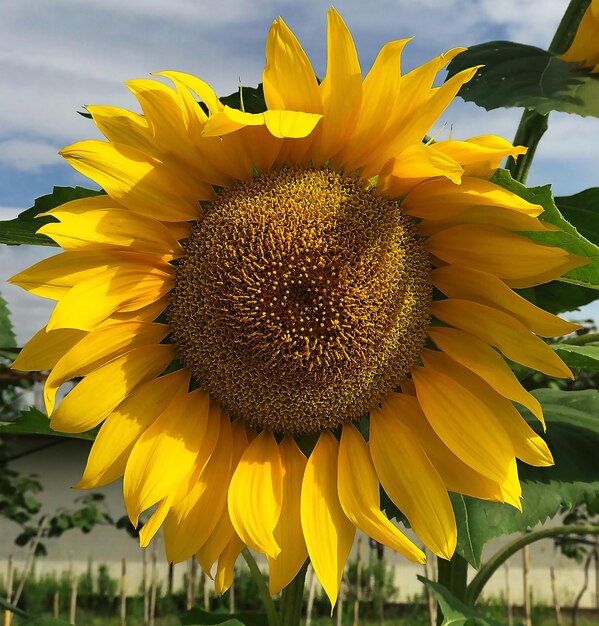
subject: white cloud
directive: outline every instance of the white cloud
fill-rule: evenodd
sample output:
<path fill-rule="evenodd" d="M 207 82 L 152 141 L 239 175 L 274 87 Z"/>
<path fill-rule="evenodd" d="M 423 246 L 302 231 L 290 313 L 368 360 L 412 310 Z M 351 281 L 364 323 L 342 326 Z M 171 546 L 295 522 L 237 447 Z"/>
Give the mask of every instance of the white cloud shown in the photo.
<path fill-rule="evenodd" d="M 42 166 L 47 165 L 53 165 L 59 162 L 60 158 L 57 153 L 58 148 L 43 141 L 22 139 L 9 139 L 0 142 L 0 164 L 21 171 L 27 171 L 34 172 L 39 171 Z"/>

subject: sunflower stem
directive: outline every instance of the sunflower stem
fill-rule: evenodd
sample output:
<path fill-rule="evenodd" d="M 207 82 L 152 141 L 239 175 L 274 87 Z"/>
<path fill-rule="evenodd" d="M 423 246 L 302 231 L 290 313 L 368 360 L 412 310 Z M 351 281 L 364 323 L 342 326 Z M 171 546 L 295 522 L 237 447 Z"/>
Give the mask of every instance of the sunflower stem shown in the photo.
<path fill-rule="evenodd" d="M 485 585 L 491 577 L 507 559 L 525 546 L 537 541 L 545 538 L 571 534 L 578 535 L 599 535 L 599 525 L 593 525 L 577 526 L 565 525 L 562 526 L 547 528 L 525 534 L 507 545 L 493 555 L 488 562 L 483 565 L 467 587 L 464 600 L 469 605 L 474 606 Z"/>
<path fill-rule="evenodd" d="M 280 610 L 280 621 L 282 626 L 298 626 L 300 625 L 304 593 L 305 578 L 309 560 L 307 559 L 292 581 L 283 589 L 282 594 Z"/>
<path fill-rule="evenodd" d="M 558 346 L 563 344 L 570 345 L 578 345 L 580 346 L 599 342 L 599 333 L 585 333 L 587 334 L 579 335 L 565 339 L 554 345 Z"/>
<path fill-rule="evenodd" d="M 254 558 L 246 546 L 241 553 L 249 568 L 252 577 L 258 589 L 259 596 L 266 614 L 268 626 L 280 626 L 280 624 L 276 609 L 270 595 L 266 581 Z"/>
<path fill-rule="evenodd" d="M 525 184 L 536 150 L 541 139 L 548 127 L 548 114 L 542 115 L 533 110 L 525 108 L 512 144 L 525 146 L 529 149 L 526 154 L 521 155 L 516 159 L 509 157 L 506 166 L 515 180 Z M 583 15 L 590 3 L 590 0 L 571 0 L 565 12 L 548 49 L 552 54 L 563 54 L 569 47 L 575 35 L 578 26 Z"/>
<path fill-rule="evenodd" d="M 438 582 L 448 589 L 457 599 L 464 600 L 467 586 L 467 577 L 468 565 L 467 561 L 456 552 L 450 560 L 437 558 L 438 574 Z M 443 620 L 442 612 L 438 609 L 437 614 L 437 623 L 441 624 Z"/>

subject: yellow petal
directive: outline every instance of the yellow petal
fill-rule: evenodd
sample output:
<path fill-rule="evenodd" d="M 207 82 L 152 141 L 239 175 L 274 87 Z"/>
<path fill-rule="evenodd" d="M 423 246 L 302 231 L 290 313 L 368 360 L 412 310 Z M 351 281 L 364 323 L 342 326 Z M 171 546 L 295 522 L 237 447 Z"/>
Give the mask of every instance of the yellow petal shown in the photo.
<path fill-rule="evenodd" d="M 521 494 L 520 484 L 513 474 L 512 466 L 515 467 L 515 458 L 512 443 L 491 408 L 486 405 L 472 393 L 452 378 L 449 372 L 440 372 L 422 357 L 426 368 L 413 368 L 412 377 L 416 386 L 418 400 L 430 424 L 440 438 L 459 458 L 478 472 L 498 483 L 507 496 L 510 503 L 518 508 Z"/>
<path fill-rule="evenodd" d="M 266 64 L 263 73 L 263 83 L 265 100 L 269 110 L 284 110 L 301 111 L 309 113 L 322 113 L 322 104 L 317 81 L 309 59 L 295 36 L 281 18 L 273 22 L 267 37 L 266 46 Z"/>
<path fill-rule="evenodd" d="M 277 138 L 301 138 L 309 136 L 323 116 L 319 114 L 290 111 L 268 110 L 264 114 L 265 125 L 271 134 Z"/>
<path fill-rule="evenodd" d="M 149 427 L 138 439 L 130 454 L 125 471 L 123 487 L 127 512 L 132 522 L 136 527 L 139 514 L 177 489 L 181 483 L 192 471 L 209 429 L 209 396 L 200 389 L 178 397 Z"/>
<path fill-rule="evenodd" d="M 223 106 L 214 90 L 207 83 L 196 77 L 186 73 L 175 71 L 164 71 L 155 73 L 155 75 L 169 78 L 175 82 L 184 85 L 198 95 L 200 99 L 206 106 L 211 114 L 215 114 L 223 110 Z"/>
<path fill-rule="evenodd" d="M 200 183 L 171 167 L 166 166 L 152 157 L 130 146 L 94 140 L 89 140 L 74 144 L 63 149 L 60 153 L 72 167 L 98 184 L 112 197 L 129 209 L 142 215 L 166 221 L 181 221 L 196 220 L 201 215 L 200 200 L 211 200 L 215 195 L 210 185 Z"/>
<path fill-rule="evenodd" d="M 428 329 L 429 336 L 439 348 L 457 362 L 478 374 L 492 385 L 495 390 L 504 397 L 517 402 L 528 408 L 544 426 L 543 410 L 538 400 L 523 388 L 511 369 L 501 356 L 492 348 L 488 344 L 469 333 L 455 328 L 432 326 Z"/>
<path fill-rule="evenodd" d="M 523 324 L 506 313 L 484 305 L 464 300 L 452 299 L 432 302 L 430 312 L 443 322 L 470 333 L 482 340 L 498 348 L 506 357 L 530 368 L 538 370 L 551 376 L 563 378 L 574 378 L 569 369 L 549 346 L 529 331 Z"/>
<path fill-rule="evenodd" d="M 159 375 L 174 358 L 174 349 L 172 345 L 152 345 L 136 348 L 100 367 L 89 374 L 62 400 L 51 420 L 50 427 L 56 431 L 74 433 L 87 431 L 100 423 L 139 385 Z"/>
<path fill-rule="evenodd" d="M 593 72 L 597 71 L 595 65 L 599 63 L 599 48 L 597 44 L 599 36 L 599 6 L 596 0 L 592 0 L 585 12 L 579 24 L 573 40 L 568 50 L 560 56 L 565 60 L 572 62 L 578 62 L 587 67 L 592 67 Z"/>
<path fill-rule="evenodd" d="M 159 502 L 157 507 L 148 520 L 140 530 L 139 533 L 140 547 L 144 548 L 148 546 L 150 542 L 158 531 L 163 523 L 172 505 L 174 499 L 171 493 Z"/>
<path fill-rule="evenodd" d="M 377 182 L 377 189 L 389 196 L 395 197 L 403 195 L 424 180 L 434 177 L 446 177 L 454 183 L 459 185 L 463 171 L 461 166 L 452 158 L 430 150 L 430 146 L 422 144 L 416 144 L 407 148 L 384 167 Z"/>
<path fill-rule="evenodd" d="M 301 486 L 307 460 L 291 436 L 285 436 L 279 447 L 281 457 L 282 477 L 282 504 L 280 518 L 274 532 L 275 539 L 281 549 L 279 556 L 275 559 L 268 557 L 269 567 L 269 590 L 271 595 L 275 595 L 290 583 L 302 566 L 307 557 L 307 552 L 301 526 L 300 513 Z"/>
<path fill-rule="evenodd" d="M 402 202 L 402 206 L 409 215 L 432 220 L 444 220 L 454 218 L 473 207 L 493 207 L 499 209 L 508 209 L 522 213 L 531 217 L 538 217 L 544 210 L 541 205 L 530 203 L 519 196 L 489 181 L 471 177 L 463 176 L 461 185 L 457 186 L 447 179 L 440 178 L 424 182 L 410 192 Z"/>
<path fill-rule="evenodd" d="M 280 517 L 282 502 L 282 468 L 279 450 L 273 435 L 267 431 L 263 431 L 250 444 L 243 454 L 231 479 L 228 494 L 228 508 L 231 521 L 237 533 L 244 543 L 256 550 L 276 558 L 280 552 L 280 548 L 274 536 L 274 532 Z"/>
<path fill-rule="evenodd" d="M 141 435 L 150 425 L 179 395 L 187 393 L 190 373 L 186 370 L 179 370 L 173 373 L 154 379 L 136 388 L 108 417 L 102 425 L 95 439 L 87 459 L 87 463 L 81 479 L 75 488 L 89 489 L 105 485 L 123 475 L 128 457 L 135 443 Z"/>
<path fill-rule="evenodd" d="M 223 487 L 222 478 L 230 473 L 232 448 L 230 419 L 226 413 L 221 412 L 219 418 L 220 425 L 217 443 L 209 459 L 197 478 L 193 481 L 187 494 L 173 505 L 164 522 L 164 542 L 168 561 L 172 563 L 183 561 L 196 553 L 211 534 L 225 509 L 227 492 Z"/>
<path fill-rule="evenodd" d="M 415 396 L 391 393 L 385 398 L 396 409 L 396 413 L 404 422 L 408 422 L 411 428 L 416 434 L 427 455 L 438 472 L 448 490 L 478 498 L 495 501 L 503 501 L 503 497 L 498 484 L 479 473 L 465 463 L 448 448 L 434 431 L 427 420 Z"/>
<path fill-rule="evenodd" d="M 10 278 L 9 282 L 18 286 L 35 295 L 53 299 L 60 299 L 74 286 L 87 279 L 102 273 L 110 267 L 124 263 L 144 259 L 140 255 L 125 253 L 108 253 L 104 251 L 73 251 L 62 253 L 43 260 Z"/>
<path fill-rule="evenodd" d="M 409 39 L 388 42 L 380 51 L 371 69 L 364 80 L 362 90 L 362 103 L 356 125 L 352 133 L 347 139 L 347 144 L 333 160 L 343 166 L 348 162 L 354 165 L 359 164 L 370 154 L 373 148 L 381 139 L 390 122 L 389 112 L 394 111 L 400 96 L 400 63 L 402 51 Z"/>
<path fill-rule="evenodd" d="M 552 456 L 546 444 L 528 425 L 509 400 L 505 399 L 493 390 L 491 386 L 476 374 L 465 368 L 444 353 L 426 350 L 426 361 L 440 371 L 451 371 L 451 375 L 459 384 L 468 389 L 485 404 L 492 409 L 501 422 L 512 443 L 516 456 L 527 464 L 538 466 L 548 466 L 554 464 Z"/>
<path fill-rule="evenodd" d="M 37 232 L 48 236 L 65 249 L 86 249 L 112 247 L 159 255 L 179 256 L 184 252 L 174 235 L 159 221 L 139 215 L 125 209 L 105 209 L 93 210 L 82 204 L 80 209 L 76 210 L 72 207 L 63 213 L 55 210 L 52 214 L 59 219 L 61 223 L 52 223 L 44 225 Z"/>
<path fill-rule="evenodd" d="M 320 435 L 317 443 L 308 460 L 302 484 L 301 501 L 301 522 L 308 553 L 315 572 L 333 607 L 337 599 L 344 567 L 354 540 L 355 528 L 346 516 L 339 501 L 337 482 L 338 448 L 339 444 L 331 433 L 325 432 Z"/>
<path fill-rule="evenodd" d="M 227 591 L 233 583 L 235 571 L 234 569 L 236 561 L 242 549 L 246 546 L 236 535 L 232 537 L 219 557 L 218 561 L 217 572 L 215 578 L 215 589 L 217 594 L 221 595 Z"/>
<path fill-rule="evenodd" d="M 450 156 L 464 167 L 465 175 L 479 177 L 488 180 L 498 168 L 503 158 L 507 156 L 517 156 L 526 153 L 526 148 L 522 146 L 514 146 L 506 140 L 500 137 L 492 135 L 483 135 L 460 141 L 453 140 L 437 142 L 432 146 L 434 150 Z"/>
<path fill-rule="evenodd" d="M 457 540 L 457 528 L 451 503 L 444 483 L 419 442 L 418 436 L 412 429 L 402 409 L 401 394 L 393 394 L 384 400 L 381 409 L 371 410 L 370 433 L 370 451 L 376 472 L 384 489 L 391 499 L 406 516 L 413 530 L 424 543 L 437 555 L 446 559 L 450 559 L 455 549 Z M 348 455 L 348 464 L 352 457 Z"/>
<path fill-rule="evenodd" d="M 464 265 L 493 274 L 507 282 L 522 280 L 531 285 L 536 283 L 536 276 L 545 280 L 547 274 L 555 278 L 572 268 L 572 262 L 582 263 L 581 258 L 571 254 L 560 248 L 538 244 L 525 237 L 492 226 L 474 225 L 462 225 L 453 227 L 435 234 L 426 241 L 426 247 L 430 253 L 450 264 Z"/>
<path fill-rule="evenodd" d="M 111 268 L 84 280 L 72 287 L 56 306 L 48 324 L 48 329 L 53 330 L 59 328 L 78 328 L 82 330 L 90 330 L 112 314 L 118 312 L 136 311 L 158 300 L 171 291 L 174 284 L 174 277 L 161 269 L 154 268 L 150 265 L 139 265 L 130 264 Z"/>
<path fill-rule="evenodd" d="M 537 307 L 514 292 L 495 276 L 471 268 L 455 266 L 447 266 L 436 269 L 432 274 L 432 283 L 446 295 L 451 298 L 465 299 L 504 310 L 515 317 L 533 332 L 545 337 L 552 337 L 566 335 L 580 329 L 580 325 L 568 322 Z"/>
<path fill-rule="evenodd" d="M 101 106 L 95 105 L 86 107 L 87 111 L 91 114 L 94 122 L 103 135 L 111 142 L 128 145 L 153 156 L 156 149 L 147 121 L 142 115 L 121 108 L 110 106 Z"/>
<path fill-rule="evenodd" d="M 141 322 L 131 322 L 110 325 L 87 334 L 67 352 L 63 355 L 55 365 L 46 380 L 44 387 L 44 400 L 48 416 L 52 413 L 55 403 L 56 394 L 60 386 L 67 381 L 77 376 L 84 376 L 124 353 L 141 346 L 158 344 L 169 332 L 169 327 L 165 325 Z"/>
<path fill-rule="evenodd" d="M 83 331 L 70 329 L 63 329 L 47 332 L 46 327 L 42 327 L 22 349 L 12 365 L 12 369 L 20 371 L 33 371 L 48 370 L 54 367 L 60 358 L 86 335 Z"/>
<path fill-rule="evenodd" d="M 362 96 L 362 76 L 359 62 L 352 36 L 341 17 L 334 8 L 330 8 L 327 14 L 327 69 L 325 77 L 319 88 L 323 106 L 323 119 L 321 133 L 313 160 L 315 164 L 320 164 L 340 150 L 353 131 L 360 111 Z"/>
<path fill-rule="evenodd" d="M 196 554 L 197 559 L 205 572 L 209 577 L 212 566 L 220 555 L 224 550 L 233 537 L 238 538 L 231 523 L 227 507 L 224 507 L 220 520 L 209 537 L 201 547 Z M 231 424 L 232 438 L 232 450 L 231 467 L 230 472 L 221 478 L 221 484 L 228 485 L 231 476 L 248 445 L 248 439 L 247 430 L 244 424 L 241 420 L 237 420 Z"/>
<path fill-rule="evenodd" d="M 349 520 L 357 527 L 377 541 L 386 545 L 399 552 L 412 561 L 423 563 L 425 559 L 424 553 L 387 519 L 380 509 L 379 484 L 380 472 L 378 478 L 373 465 L 374 456 L 371 460 L 372 442 L 370 451 L 360 432 L 350 423 L 343 426 L 338 459 L 338 492 L 340 504 Z M 443 485 L 441 486 L 447 499 L 447 493 Z"/>

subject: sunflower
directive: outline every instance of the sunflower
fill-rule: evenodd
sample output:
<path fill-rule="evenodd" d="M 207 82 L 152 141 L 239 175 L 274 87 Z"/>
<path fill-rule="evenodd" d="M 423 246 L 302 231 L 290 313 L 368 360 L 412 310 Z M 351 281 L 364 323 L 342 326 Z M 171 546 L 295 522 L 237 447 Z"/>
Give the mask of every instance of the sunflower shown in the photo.
<path fill-rule="evenodd" d="M 401 76 L 400 58 L 407 39 L 385 44 L 363 81 L 352 36 L 334 9 L 328 12 L 328 61 L 325 79 L 319 82 L 302 47 L 281 18 L 274 22 L 267 37 L 263 86 L 267 111 L 253 114 L 224 105 L 208 85 L 192 75 L 167 70 L 158 77 L 127 82 L 144 114 L 108 106 L 89 106 L 89 112 L 107 140 L 82 141 L 60 152 L 75 169 L 100 185 L 107 194 L 69 202 L 47 213 L 58 220 L 39 229 L 66 250 L 15 276 L 11 281 L 38 295 L 58 301 L 48 323 L 25 347 L 13 366 L 20 370 L 50 370 L 43 393 L 53 429 L 74 434 L 101 425 L 78 488 L 96 488 L 122 476 L 127 513 L 135 526 L 142 512 L 157 506 L 139 533 L 145 547 L 162 525 L 168 561 L 177 562 L 195 555 L 222 593 L 232 584 L 235 559 L 245 545 L 268 556 L 271 594 L 288 585 L 308 557 L 333 604 L 357 528 L 418 563 L 425 555 L 380 511 L 380 485 L 433 553 L 450 559 L 456 544 L 456 523 L 447 490 L 521 507 L 516 458 L 539 467 L 553 464 L 547 445 L 523 420 L 513 401 L 543 420 L 541 405 L 520 385 L 502 356 L 555 377 L 571 377 L 571 373 L 542 338 L 567 334 L 578 328 L 534 306 L 511 290 L 548 282 L 587 261 L 558 248 L 539 244 L 513 231 L 542 231 L 552 228 L 537 219 L 543 209 L 488 181 L 503 157 L 526 151 L 496 136 L 422 143 L 423 137 L 477 68 L 461 72 L 439 87 L 432 86 L 437 73 L 463 49 L 454 49 Z M 75 376 L 81 379 L 55 410 L 57 389 Z"/>
<path fill-rule="evenodd" d="M 579 63 L 584 67 L 589 68 L 591 73 L 599 73 L 599 0 L 591 0 L 579 24 L 573 40 L 569 48 L 561 57 L 566 61 Z"/>

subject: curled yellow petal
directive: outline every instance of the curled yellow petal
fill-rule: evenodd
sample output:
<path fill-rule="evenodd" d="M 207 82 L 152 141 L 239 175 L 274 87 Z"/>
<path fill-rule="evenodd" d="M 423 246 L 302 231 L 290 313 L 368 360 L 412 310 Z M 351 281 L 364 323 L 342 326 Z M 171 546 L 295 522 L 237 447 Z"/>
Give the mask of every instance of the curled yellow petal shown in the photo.
<path fill-rule="evenodd" d="M 423 563 L 425 558 L 423 552 L 415 545 L 397 528 L 390 522 L 380 510 L 379 481 L 381 474 L 376 472 L 373 465 L 374 455 L 371 460 L 372 440 L 370 449 L 357 429 L 351 424 L 345 424 L 343 428 L 339 449 L 338 466 L 338 488 L 339 500 L 345 514 L 352 523 L 374 539 L 394 549 L 413 561 Z M 440 486 L 447 499 L 447 493 L 443 485 Z M 378 454 L 378 460 L 383 459 L 383 454 Z M 380 467 L 386 464 L 384 459 Z M 383 471 L 385 479 L 388 475 Z M 378 414 L 375 410 L 371 415 Z M 402 454 L 399 449 L 396 454 Z M 393 500 L 393 494 L 389 494 Z"/>
<path fill-rule="evenodd" d="M 274 532 L 280 517 L 282 502 L 282 469 L 279 449 L 272 433 L 263 430 L 250 444 L 243 454 L 231 479 L 228 494 L 228 508 L 231 521 L 237 533 L 245 544 L 276 559 L 281 550 L 274 536 Z"/>
<path fill-rule="evenodd" d="M 317 443 L 308 460 L 302 484 L 301 501 L 301 522 L 308 553 L 315 572 L 333 607 L 336 602 L 343 572 L 355 535 L 355 528 L 345 514 L 339 502 L 337 472 L 339 444 L 331 433 L 325 432 L 320 435 Z"/>
<path fill-rule="evenodd" d="M 447 353 L 452 359 L 476 373 L 489 382 L 498 393 L 511 400 L 518 402 L 530 410 L 544 426 L 543 410 L 538 400 L 523 388 L 511 369 L 498 352 L 470 333 L 455 328 L 432 326 L 428 329 L 429 336 L 443 352 Z"/>
<path fill-rule="evenodd" d="M 425 544 L 436 554 L 446 559 L 450 559 L 455 549 L 457 540 L 457 528 L 450 500 L 444 483 L 422 446 L 416 433 L 411 429 L 401 405 L 401 394 L 391 394 L 396 403 L 385 400 L 381 408 L 371 412 L 370 435 L 370 451 L 376 472 L 384 489 L 391 499 L 407 517 L 413 530 Z"/>
<path fill-rule="evenodd" d="M 551 376 L 563 378 L 573 378 L 571 371 L 548 345 L 529 331 L 523 324 L 506 313 L 488 306 L 465 300 L 450 299 L 433 302 L 430 308 L 432 314 L 442 321 L 467 332 L 496 347 L 508 358 L 528 367 L 541 371 Z"/>
<path fill-rule="evenodd" d="M 308 556 L 300 520 L 301 485 L 307 460 L 291 436 L 285 436 L 279 447 L 282 471 L 282 504 L 280 517 L 273 536 L 282 550 L 276 559 L 268 556 L 269 568 L 269 590 L 271 595 L 275 595 L 291 582 L 302 566 Z"/>
<path fill-rule="evenodd" d="M 174 357 L 174 350 L 172 345 L 153 345 L 136 348 L 100 367 L 89 374 L 62 400 L 51 420 L 50 427 L 60 432 L 83 432 L 96 426 L 110 414 L 118 404 L 124 400 L 137 386 L 155 377 L 165 370 Z"/>
<path fill-rule="evenodd" d="M 75 488 L 89 489 L 105 485 L 123 475 L 129 455 L 138 438 L 150 425 L 179 395 L 187 393 L 190 373 L 186 370 L 180 370 L 152 380 L 136 388 L 108 417 L 102 425 L 95 439 L 87 459 L 87 463 L 81 479 Z"/>
<path fill-rule="evenodd" d="M 192 471 L 209 429 L 209 396 L 200 390 L 180 395 L 141 435 L 131 451 L 125 470 L 123 488 L 127 512 L 132 522 L 136 527 L 139 514 L 175 491 L 181 483 Z"/>

